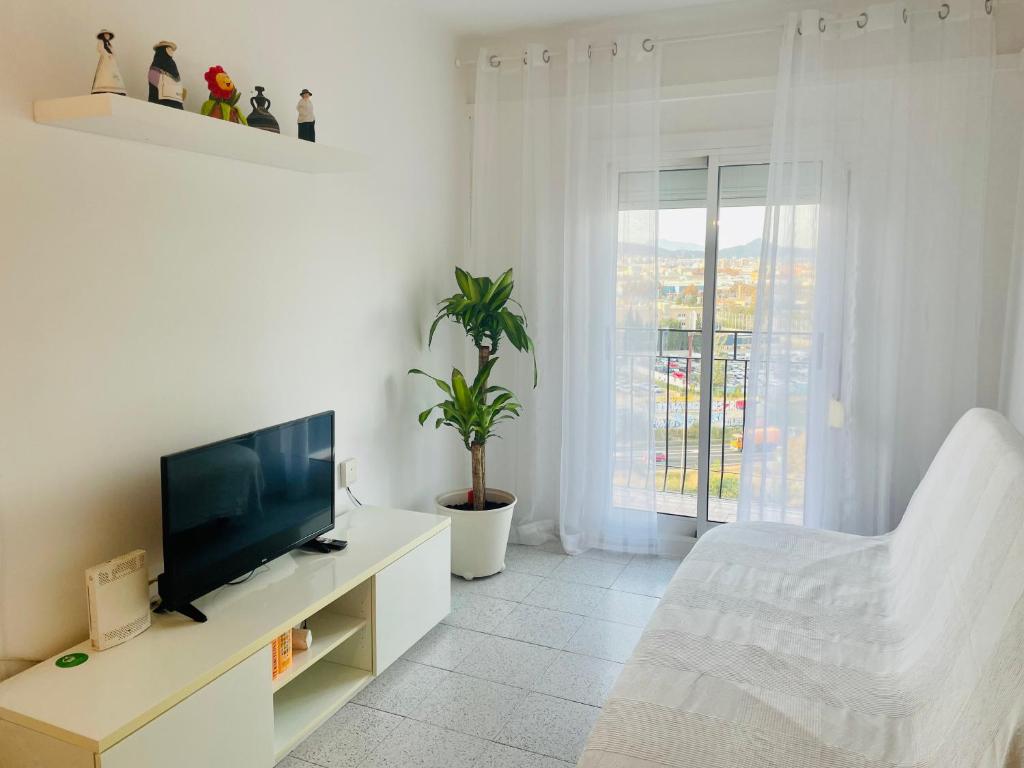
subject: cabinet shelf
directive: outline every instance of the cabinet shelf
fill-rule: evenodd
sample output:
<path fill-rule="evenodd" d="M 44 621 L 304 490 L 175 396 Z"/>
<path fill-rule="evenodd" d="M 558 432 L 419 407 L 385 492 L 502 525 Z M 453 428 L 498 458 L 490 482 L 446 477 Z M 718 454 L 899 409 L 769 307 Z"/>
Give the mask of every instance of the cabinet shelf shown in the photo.
<path fill-rule="evenodd" d="M 324 611 L 311 615 L 307 621 L 313 637 L 313 646 L 306 650 L 293 650 L 293 660 L 288 669 L 273 681 L 273 690 L 276 691 L 293 681 L 327 654 L 368 626 L 368 620 Z"/>
<path fill-rule="evenodd" d="M 181 150 L 314 174 L 334 174 L 361 169 L 365 160 L 357 153 L 268 132 L 128 97 L 109 94 L 97 94 L 35 101 L 33 106 L 34 118 L 38 123 Z"/>
<path fill-rule="evenodd" d="M 321 659 L 309 673 L 296 679 L 293 684 L 281 689 L 274 694 L 274 734 L 273 738 L 275 761 L 283 759 L 291 749 L 358 693 L 372 678 L 371 672 Z"/>

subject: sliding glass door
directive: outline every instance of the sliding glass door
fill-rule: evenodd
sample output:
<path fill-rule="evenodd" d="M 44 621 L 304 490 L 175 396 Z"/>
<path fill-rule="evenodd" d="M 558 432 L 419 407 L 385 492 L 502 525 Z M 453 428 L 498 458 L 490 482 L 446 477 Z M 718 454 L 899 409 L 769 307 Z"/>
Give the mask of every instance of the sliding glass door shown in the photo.
<path fill-rule="evenodd" d="M 742 451 L 763 449 L 770 444 L 771 435 L 755 436 L 755 445 L 744 445 L 745 400 L 767 188 L 767 165 L 720 165 L 711 157 L 660 172 L 657 201 L 643 191 L 642 175 L 620 175 L 619 258 L 617 267 L 616 454 L 613 497 L 617 507 L 658 510 L 662 514 L 693 518 L 700 533 L 710 525 L 735 520 Z M 646 296 L 645 307 L 657 328 L 653 334 L 638 324 L 636 295 Z M 654 240 L 654 247 L 643 249 L 640 239 Z"/>

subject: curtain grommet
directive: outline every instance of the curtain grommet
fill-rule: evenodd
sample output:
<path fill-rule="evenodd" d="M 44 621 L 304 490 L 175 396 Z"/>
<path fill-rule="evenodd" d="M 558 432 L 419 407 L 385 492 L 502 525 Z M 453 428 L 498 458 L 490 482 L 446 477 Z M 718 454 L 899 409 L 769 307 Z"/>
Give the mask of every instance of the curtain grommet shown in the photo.
<path fill-rule="evenodd" d="M 909 13 L 908 9 L 904 6 L 902 13 L 902 19 L 904 24 L 907 24 L 909 20 Z"/>
<path fill-rule="evenodd" d="M 824 17 L 819 17 L 818 26 L 820 33 L 825 33 L 827 26 L 826 21 Z"/>
<path fill-rule="evenodd" d="M 867 12 L 862 12 L 857 19 L 856 24 L 859 29 L 864 29 L 867 25 L 869 20 L 869 16 Z"/>
<path fill-rule="evenodd" d="M 617 41 L 615 41 L 612 45 L 611 51 L 613 57 L 617 56 L 618 48 Z"/>
<path fill-rule="evenodd" d="M 493 68 L 497 68 L 501 66 L 501 58 L 495 54 L 493 54 L 488 58 L 489 65 Z"/>
<path fill-rule="evenodd" d="M 592 44 L 588 44 L 587 49 L 587 58 L 590 59 L 592 58 L 592 54 L 593 48 Z"/>
<path fill-rule="evenodd" d="M 642 41 L 641 47 L 644 51 L 649 53 L 654 51 L 655 46 L 654 42 L 651 38 L 647 38 Z"/>
<path fill-rule="evenodd" d="M 987 15 L 991 15 L 993 11 L 993 0 L 985 0 L 984 7 Z"/>
<path fill-rule="evenodd" d="M 551 57 L 550 51 L 545 48 L 542 54 L 542 59 L 544 63 L 550 63 Z"/>
<path fill-rule="evenodd" d="M 950 5 L 947 3 L 943 3 L 940 7 L 938 13 L 938 18 L 941 20 L 945 20 L 949 17 L 950 13 Z"/>

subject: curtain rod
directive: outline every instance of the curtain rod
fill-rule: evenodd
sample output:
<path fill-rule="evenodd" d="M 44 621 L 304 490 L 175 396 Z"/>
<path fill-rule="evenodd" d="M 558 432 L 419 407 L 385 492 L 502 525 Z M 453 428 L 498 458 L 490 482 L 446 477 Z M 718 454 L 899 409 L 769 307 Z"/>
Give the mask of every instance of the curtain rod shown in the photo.
<path fill-rule="evenodd" d="M 782 25 L 734 32 L 663 38 L 646 38 L 642 44 L 645 51 L 652 51 L 656 44 L 666 45 L 715 40 L 782 32 L 786 28 Z M 859 28 L 864 28 L 869 20 L 869 14 L 865 11 L 855 16 L 831 19 L 819 18 L 819 30 L 824 32 L 828 25 L 855 22 Z M 933 13 L 937 13 L 940 20 L 946 20 L 950 14 L 950 5 L 943 1 L 937 8 L 912 10 L 904 7 L 901 18 L 906 24 L 911 16 Z M 489 57 L 490 66 L 496 67 L 507 61 L 521 61 L 526 64 L 526 51 L 520 56 L 503 56 L 493 55 Z M 618 43 L 614 42 L 603 46 L 588 46 L 588 56 L 594 51 L 612 50 L 613 54 L 617 53 Z M 566 55 L 562 52 L 544 49 L 542 55 L 546 64 L 551 58 Z M 458 56 L 455 60 L 455 67 L 475 67 L 477 62 L 465 62 Z M 984 6 L 987 14 L 992 15 L 995 0 L 984 0 Z M 1002 6 L 1020 5 L 1024 0 L 1000 0 L 998 4 Z M 798 33 L 803 34 L 798 26 Z"/>
<path fill-rule="evenodd" d="M 670 38 L 648 38 L 643 41 L 644 49 L 650 51 L 655 44 L 670 45 L 688 42 L 693 42 L 731 38 L 781 32 L 785 27 L 781 25 L 777 26 L 726 33 L 718 33 Z M 493 54 L 490 58 L 491 66 L 495 67 L 506 61 L 519 61 L 525 59 L 525 53 L 521 56 L 498 56 Z M 589 52 L 609 50 L 617 52 L 617 42 L 606 45 L 588 47 Z M 565 52 L 551 51 L 544 49 L 545 63 L 551 58 L 565 55 Z M 475 67 L 477 62 L 465 62 L 460 58 L 456 58 L 455 67 Z"/>

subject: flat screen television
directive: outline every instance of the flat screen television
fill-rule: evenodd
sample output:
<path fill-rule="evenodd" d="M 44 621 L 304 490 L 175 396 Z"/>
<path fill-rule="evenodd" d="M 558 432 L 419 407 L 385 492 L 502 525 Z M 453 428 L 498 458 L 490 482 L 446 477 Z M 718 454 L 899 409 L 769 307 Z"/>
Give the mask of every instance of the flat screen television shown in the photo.
<path fill-rule="evenodd" d="M 206 619 L 190 602 L 328 531 L 334 524 L 334 411 L 328 411 L 162 457 L 161 464 L 164 573 L 159 577 L 160 611 L 178 611 L 196 620 Z"/>

